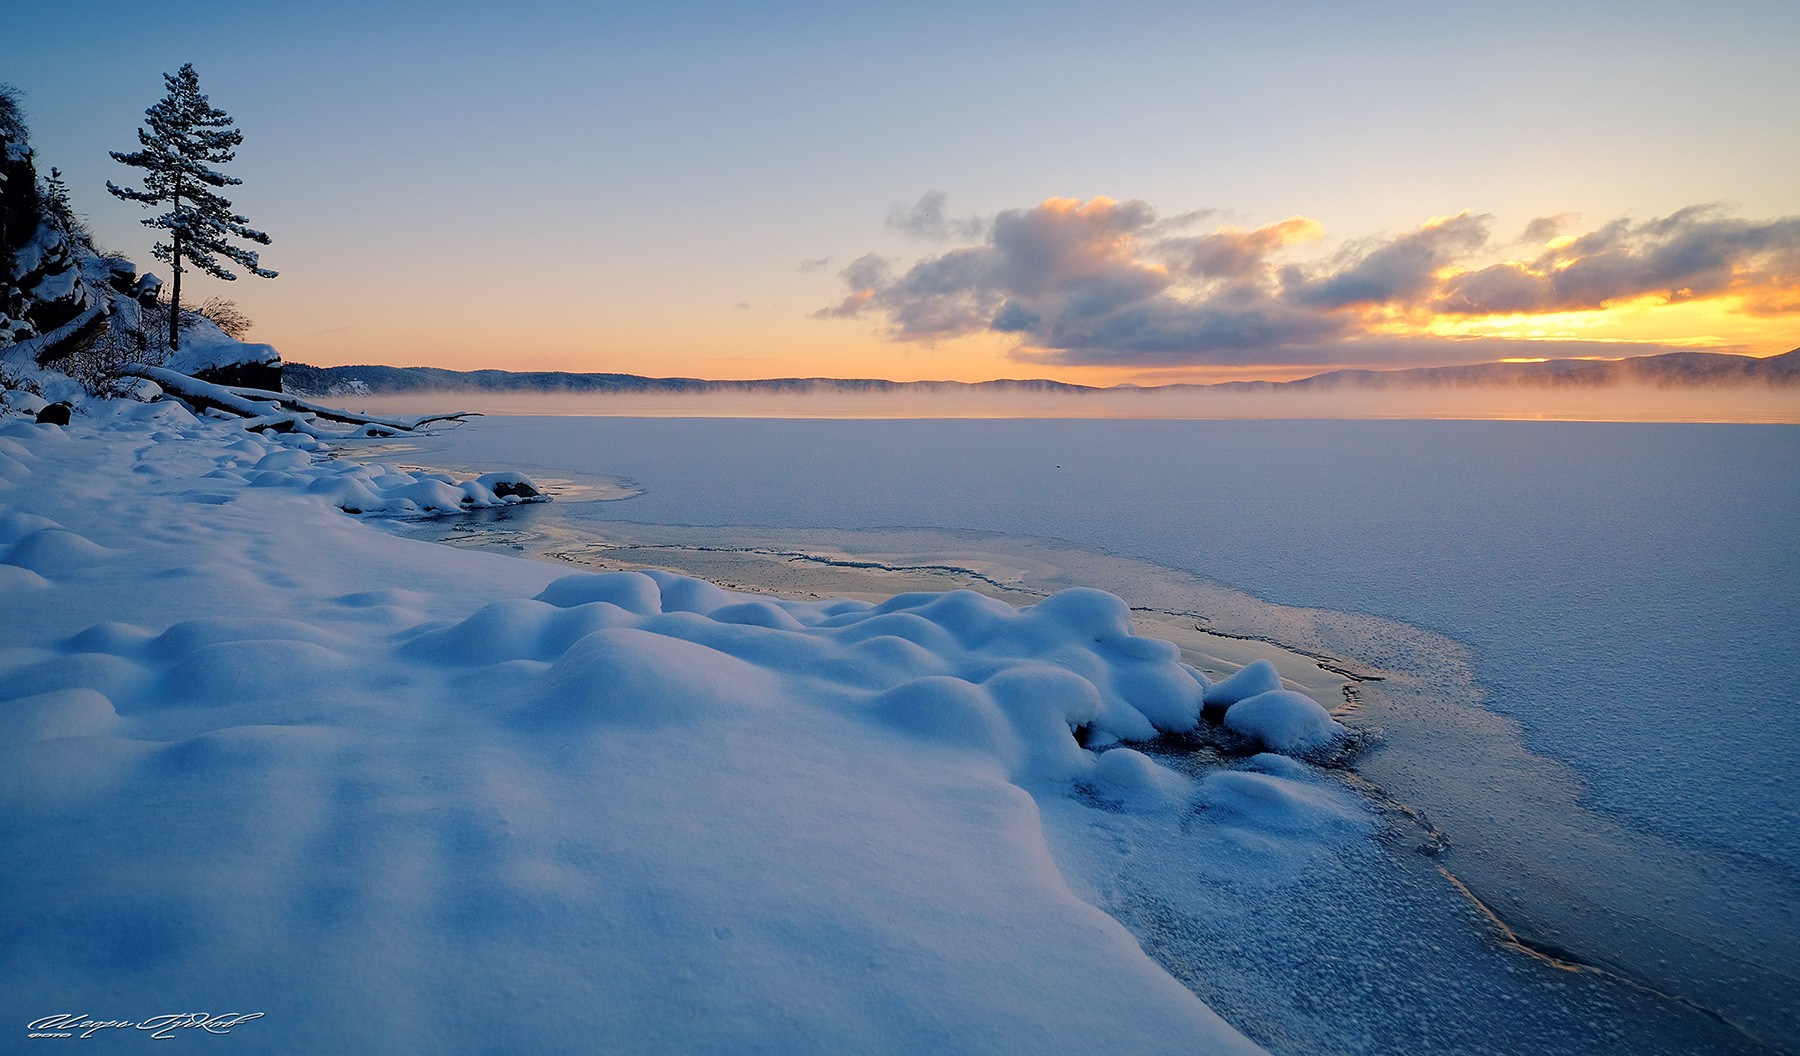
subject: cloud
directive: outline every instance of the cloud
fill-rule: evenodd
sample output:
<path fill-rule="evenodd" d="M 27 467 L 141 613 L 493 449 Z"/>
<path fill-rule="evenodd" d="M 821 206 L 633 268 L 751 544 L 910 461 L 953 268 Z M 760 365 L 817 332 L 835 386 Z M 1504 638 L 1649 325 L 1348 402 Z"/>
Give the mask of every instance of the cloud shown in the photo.
<path fill-rule="evenodd" d="M 982 234 L 986 225 L 979 217 L 957 218 L 949 217 L 946 210 L 947 196 L 943 191 L 933 190 L 927 192 L 911 207 L 899 203 L 890 208 L 885 224 L 889 229 L 919 239 L 935 241 L 976 238 Z"/>
<path fill-rule="evenodd" d="M 1303 303 L 1327 309 L 1412 302 L 1434 287 L 1436 272 L 1460 257 L 1480 250 L 1487 244 L 1489 217 L 1466 214 L 1428 222 L 1418 230 L 1378 244 L 1364 252 L 1356 253 L 1328 274 L 1312 280 L 1294 281 L 1292 293 Z"/>
<path fill-rule="evenodd" d="M 1252 287 L 1219 292 L 1197 304 L 1169 295 L 1178 277 L 1169 266 L 1148 256 L 1197 258 L 1210 267 L 1229 257 L 1263 252 L 1316 231 L 1317 224 L 1299 217 L 1260 231 L 1203 239 L 1155 240 L 1156 215 L 1146 203 L 1097 197 L 1087 201 L 1054 197 L 1031 209 L 1006 210 L 993 219 L 985 245 L 959 248 L 919 262 L 886 284 L 859 274 L 854 299 L 833 310 L 836 314 L 883 313 L 896 339 L 925 340 L 988 331 L 1015 334 L 1043 360 L 1059 362 L 1186 362 L 1201 348 L 1216 358 L 1249 355 L 1330 337 L 1342 329 L 1338 320 L 1289 306 Z M 1242 245 L 1231 251 L 1224 244 L 1234 239 Z M 1242 272 L 1241 260 L 1228 266 Z"/>
<path fill-rule="evenodd" d="M 1315 240 L 1323 236 L 1323 228 L 1315 220 L 1297 216 L 1259 229 L 1222 228 L 1211 235 L 1187 239 L 1172 240 L 1164 245 L 1181 259 L 1184 270 L 1196 276 L 1237 280 L 1258 278 L 1265 272 L 1270 255 L 1290 244 Z"/>
<path fill-rule="evenodd" d="M 1791 305 L 1800 282 L 1800 216 L 1760 222 L 1722 216 L 1714 206 L 1699 206 L 1639 224 L 1622 219 L 1572 239 L 1557 239 L 1535 261 L 1499 263 L 1447 280 L 1432 306 L 1441 313 L 1463 315 L 1588 311 L 1646 297 L 1669 303 L 1735 294 L 1745 297 L 1751 308 Z"/>
<path fill-rule="evenodd" d="M 1791 312 L 1800 301 L 1800 217 L 1755 223 L 1696 208 L 1643 224 L 1620 220 L 1583 235 L 1550 237 L 1535 261 L 1494 261 L 1490 215 L 1469 213 L 1431 220 L 1398 235 L 1365 239 L 1300 260 L 1293 254 L 1324 235 L 1319 222 L 1299 215 L 1256 229 L 1225 227 L 1203 234 L 1186 233 L 1198 219 L 1170 225 L 1145 202 L 1097 197 L 1085 201 L 1055 197 L 1030 208 L 1006 210 L 980 226 L 981 237 L 906 265 L 870 254 L 840 272 L 850 290 L 841 302 L 814 314 L 826 318 L 861 317 L 877 320 L 893 341 L 931 341 L 982 333 L 1012 335 L 1018 360 L 1065 365 L 1160 365 L 1371 362 L 1367 357 L 1443 356 L 1446 337 L 1427 339 L 1433 319 L 1602 308 L 1612 300 L 1652 293 L 1670 300 L 1738 293 L 1754 309 Z M 935 191 L 908 213 L 923 229 L 938 230 L 942 201 Z M 1527 228 L 1535 236 L 1568 229 L 1572 217 L 1540 217 Z"/>
<path fill-rule="evenodd" d="M 803 273 L 815 273 L 824 270 L 830 266 L 833 258 L 829 256 L 818 258 L 803 259 L 798 266 L 798 270 Z"/>
<path fill-rule="evenodd" d="M 1529 222 L 1518 241 L 1523 244 L 1541 245 L 1558 236 L 1579 219 L 1574 213 L 1560 213 L 1536 218 Z"/>
<path fill-rule="evenodd" d="M 812 314 L 817 318 L 845 318 L 859 316 L 874 298 L 876 288 L 888 284 L 891 271 L 890 262 L 876 254 L 870 253 L 858 258 L 840 272 L 840 276 L 850 288 L 850 293 L 838 305 L 821 309 Z"/>

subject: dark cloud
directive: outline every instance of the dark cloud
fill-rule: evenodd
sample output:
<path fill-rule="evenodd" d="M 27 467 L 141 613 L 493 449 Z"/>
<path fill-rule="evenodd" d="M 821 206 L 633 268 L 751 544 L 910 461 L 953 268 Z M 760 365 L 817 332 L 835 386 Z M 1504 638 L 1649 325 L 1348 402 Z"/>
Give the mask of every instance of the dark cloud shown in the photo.
<path fill-rule="evenodd" d="M 1433 221 L 1391 238 L 1365 240 L 1313 264 L 1284 261 L 1288 247 L 1320 237 L 1320 225 L 1301 216 L 1253 230 L 1226 227 L 1202 236 L 1180 233 L 1141 201 L 1049 199 L 1034 208 L 1004 211 L 981 227 L 984 238 L 917 261 L 903 270 L 875 254 L 860 258 L 841 272 L 850 291 L 842 302 L 815 314 L 824 317 L 867 316 L 881 321 L 893 339 L 927 341 L 980 333 L 1012 334 L 1021 360 L 1067 365 L 1185 365 L 1284 362 L 1303 364 L 1388 361 L 1368 357 L 1444 351 L 1443 341 L 1381 336 L 1437 315 L 1485 315 L 1600 307 L 1612 299 L 1653 293 L 1671 300 L 1766 289 L 1765 311 L 1791 311 L 1800 298 L 1800 218 L 1750 223 L 1698 208 L 1639 225 L 1622 220 L 1580 236 L 1538 239 L 1539 258 L 1465 268 L 1491 251 L 1490 216 L 1467 213 Z M 913 211 L 933 230 L 943 202 L 930 194 Z M 1543 217 L 1527 228 L 1534 237 L 1565 229 L 1570 217 Z"/>
<path fill-rule="evenodd" d="M 985 245 L 960 248 L 916 264 L 903 276 L 876 291 L 872 304 L 885 311 L 897 337 L 917 339 L 959 335 L 989 328 L 1020 334 L 1035 342 L 1045 327 L 1088 324 L 1157 295 L 1171 282 L 1166 269 L 1135 259 L 1133 235 L 1155 218 L 1146 204 L 1098 198 L 1086 203 L 1055 198 L 1029 210 L 1008 210 L 995 218 Z"/>
<path fill-rule="evenodd" d="M 1345 318 L 1296 308 L 1274 299 L 1250 296 L 1243 298 L 1217 298 L 1201 303 L 1186 303 L 1162 297 L 1096 317 L 1053 320 L 1035 327 L 1032 334 L 1039 361 L 1066 364 L 1121 364 L 1258 363 L 1274 358 L 1289 362 L 1334 362 L 1320 351 L 1323 345 L 1349 333 Z"/>
<path fill-rule="evenodd" d="M 1293 292 L 1299 302 L 1327 309 L 1355 306 L 1413 302 L 1434 287 L 1436 272 L 1464 255 L 1481 250 L 1487 243 L 1489 217 L 1466 214 L 1432 223 L 1357 254 L 1326 275 L 1309 282 L 1300 283 Z"/>
<path fill-rule="evenodd" d="M 833 257 L 827 256 L 826 257 L 806 259 L 800 262 L 797 269 L 803 273 L 813 273 L 825 270 L 831 265 Z"/>
<path fill-rule="evenodd" d="M 897 204 L 890 208 L 886 222 L 887 228 L 915 238 L 934 241 L 965 240 L 979 237 L 985 229 L 985 223 L 978 217 L 952 218 L 947 213 L 947 196 L 944 191 L 933 190 L 926 193 L 912 206 Z"/>

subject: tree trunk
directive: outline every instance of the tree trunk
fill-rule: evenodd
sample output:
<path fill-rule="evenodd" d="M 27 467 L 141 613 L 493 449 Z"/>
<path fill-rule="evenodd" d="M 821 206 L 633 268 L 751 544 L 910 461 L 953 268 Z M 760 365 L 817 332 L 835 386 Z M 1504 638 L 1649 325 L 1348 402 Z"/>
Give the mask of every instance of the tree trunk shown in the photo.
<path fill-rule="evenodd" d="M 181 244 L 180 232 L 178 228 L 172 232 L 172 252 L 171 256 L 173 273 L 172 284 L 170 323 L 170 345 L 172 351 L 179 351 L 180 290 L 182 269 Z M 175 201 L 177 215 L 179 210 L 179 198 Z"/>
<path fill-rule="evenodd" d="M 359 436 L 390 436 L 412 432 L 425 425 L 442 421 L 458 421 L 479 415 L 479 412 L 459 412 L 408 419 L 382 419 L 318 405 L 287 393 L 209 383 L 169 369 L 141 364 L 130 364 L 120 368 L 117 374 L 148 379 L 199 413 L 214 409 L 247 418 L 246 428 L 259 429 L 273 427 L 280 431 L 298 431 L 319 437 L 344 436 L 319 430 L 313 420 L 320 419 L 364 427 Z"/>

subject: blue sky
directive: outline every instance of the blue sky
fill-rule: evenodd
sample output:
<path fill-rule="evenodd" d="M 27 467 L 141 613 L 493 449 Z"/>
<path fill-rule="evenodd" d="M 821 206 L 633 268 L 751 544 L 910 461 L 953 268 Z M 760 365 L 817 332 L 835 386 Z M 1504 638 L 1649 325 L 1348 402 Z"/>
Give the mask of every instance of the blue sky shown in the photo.
<path fill-rule="evenodd" d="M 131 181 L 105 151 L 127 148 L 165 73 L 193 61 L 205 92 L 244 129 L 236 204 L 275 240 L 263 257 L 281 278 L 193 285 L 237 300 L 258 323 L 256 334 L 295 360 L 609 370 L 728 377 L 803 374 L 910 377 L 1056 376 L 1092 382 L 1289 373 L 1332 362 L 1384 365 L 1535 355 L 1599 337 L 1594 355 L 1665 346 L 1776 352 L 1800 343 L 1795 312 L 1743 307 L 1745 280 L 1779 285 L 1796 255 L 1784 220 L 1799 213 L 1800 142 L 1791 133 L 1800 9 L 1790 3 L 1531 5 L 1319 4 L 905 5 L 186 3 L 97 3 L 8 15 L 0 78 L 20 88 L 41 161 L 61 167 L 102 244 L 150 263 L 142 212 L 103 193 L 105 180 Z M 1337 307 L 1314 343 L 1224 354 L 1205 347 L 1205 328 L 1175 329 L 1159 355 L 1059 346 L 1090 291 L 1064 268 L 1029 289 L 991 278 L 921 299 L 901 283 L 917 265 L 987 245 L 1000 214 L 1047 218 L 1042 202 L 1139 201 L 1153 220 L 1070 259 L 1120 256 L 1141 273 L 1221 226 L 1252 231 L 1304 216 L 1319 232 L 1270 256 L 1257 303 L 1295 302 L 1303 270 L 1314 287 L 1410 232 L 1461 213 L 1484 218 L 1483 235 L 1434 265 L 1472 272 L 1510 262 L 1540 278 L 1569 264 L 1517 243 L 1532 220 L 1560 216 L 1563 238 L 1713 203 L 1712 220 L 1680 233 L 1763 247 L 1731 261 L 1732 288 L 1679 305 L 1685 275 L 1536 323 L 1432 316 L 1442 299 Z M 1222 303 L 1217 278 L 1178 269 L 1123 312 Z M 886 221 L 935 191 L 954 225 L 927 239 Z M 844 269 L 872 254 L 888 267 L 862 310 L 833 312 L 857 291 Z M 955 303 L 976 323 L 922 336 L 900 313 Z M 1635 227 L 1611 249 L 1647 257 L 1673 238 Z M 990 326 L 997 305 L 1045 322 L 1033 331 Z M 1084 330 L 1088 344 L 1110 340 L 1118 325 Z"/>

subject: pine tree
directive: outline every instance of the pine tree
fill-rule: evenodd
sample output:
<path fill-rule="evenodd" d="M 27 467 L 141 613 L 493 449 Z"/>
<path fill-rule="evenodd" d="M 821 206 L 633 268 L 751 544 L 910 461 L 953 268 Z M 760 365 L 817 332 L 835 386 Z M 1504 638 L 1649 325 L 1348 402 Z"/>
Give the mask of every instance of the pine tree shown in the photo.
<path fill-rule="evenodd" d="M 59 168 L 52 167 L 39 196 L 46 217 L 65 235 L 76 233 L 81 226 L 80 221 L 73 215 L 68 188 Z"/>
<path fill-rule="evenodd" d="M 146 111 L 146 126 L 136 132 L 142 149 L 131 153 L 111 152 L 111 157 L 126 165 L 145 169 L 143 191 L 121 188 L 108 181 L 107 188 L 114 196 L 152 206 L 168 204 L 170 211 L 142 223 L 169 231 L 169 241 L 153 245 L 154 256 L 172 267 L 170 347 L 179 350 L 180 293 L 184 262 L 207 274 L 229 281 L 238 277 L 220 263 L 222 256 L 260 277 L 275 278 L 276 272 L 259 267 L 258 253 L 226 242 L 232 236 L 267 246 L 270 236 L 247 226 L 249 219 L 233 212 L 231 203 L 213 190 L 243 183 L 210 167 L 232 161 L 243 136 L 227 113 L 211 106 L 199 89 L 197 74 L 190 62 L 173 75 L 163 75 L 169 94 Z"/>

